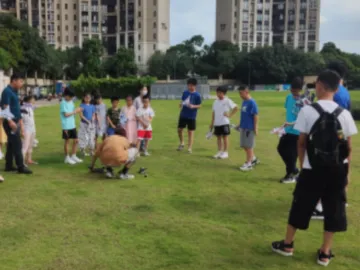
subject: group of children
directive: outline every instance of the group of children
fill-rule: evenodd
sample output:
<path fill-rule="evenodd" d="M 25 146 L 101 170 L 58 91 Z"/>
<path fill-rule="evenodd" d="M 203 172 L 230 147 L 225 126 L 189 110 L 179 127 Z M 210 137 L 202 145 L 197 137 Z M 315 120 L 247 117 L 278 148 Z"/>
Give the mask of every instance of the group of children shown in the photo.
<path fill-rule="evenodd" d="M 60 113 L 64 143 L 65 163 L 73 165 L 83 161 L 77 155 L 77 145 L 84 156 L 93 155 L 99 138 L 103 140 L 109 136 L 113 136 L 117 127 L 122 126 L 126 131 L 126 136 L 131 145 L 142 150 L 144 156 L 149 156 L 148 148 L 150 139 L 152 141 L 152 127 L 151 123 L 155 115 L 154 111 L 151 107 L 147 88 L 144 86 L 140 86 L 140 95 L 133 101 L 132 95 L 126 98 L 126 105 L 120 109 L 119 105 L 120 99 L 117 97 L 111 97 L 111 107 L 107 109 L 100 94 L 96 93 L 92 96 L 91 94 L 85 94 L 79 108 L 75 108 L 73 100 L 75 95 L 69 88 L 65 89 L 63 93 L 63 98 L 60 104 Z M 81 119 L 78 135 L 77 133 L 75 117 L 78 113 Z M 71 152 L 69 150 L 70 140 L 73 140 Z"/>

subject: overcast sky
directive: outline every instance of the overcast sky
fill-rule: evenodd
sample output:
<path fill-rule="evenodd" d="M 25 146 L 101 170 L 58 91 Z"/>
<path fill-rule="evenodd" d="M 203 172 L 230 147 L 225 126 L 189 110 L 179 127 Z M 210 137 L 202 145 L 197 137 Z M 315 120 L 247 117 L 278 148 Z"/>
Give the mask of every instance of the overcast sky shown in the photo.
<path fill-rule="evenodd" d="M 360 53 L 360 0 L 321 0 L 321 19 L 320 36 L 321 44 L 331 41 L 335 42 L 338 47 L 345 51 L 350 52 Z M 171 44 L 177 44 L 190 37 L 197 34 L 203 35 L 206 39 L 206 43 L 212 43 L 215 39 L 215 20 L 216 0 L 171 0 Z"/>

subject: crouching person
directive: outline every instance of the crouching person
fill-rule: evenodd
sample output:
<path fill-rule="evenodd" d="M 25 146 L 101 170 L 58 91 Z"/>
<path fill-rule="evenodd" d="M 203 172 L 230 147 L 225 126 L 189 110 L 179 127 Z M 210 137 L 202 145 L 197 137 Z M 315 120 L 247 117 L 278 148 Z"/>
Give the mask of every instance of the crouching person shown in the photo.
<path fill-rule="evenodd" d="M 99 145 L 93 158 L 91 166 L 89 167 L 92 172 L 95 172 L 94 166 L 98 158 L 106 169 L 106 176 L 109 178 L 114 178 L 114 168 L 119 168 L 123 166 L 122 170 L 120 170 L 118 174 L 120 179 L 126 180 L 134 178 L 134 175 L 129 174 L 128 172 L 131 167 L 135 162 L 138 152 L 137 148 L 130 148 L 130 143 L 126 137 L 126 133 L 125 129 L 121 127 L 117 127 L 115 130 L 115 136 L 111 136 L 106 138 L 103 143 Z"/>

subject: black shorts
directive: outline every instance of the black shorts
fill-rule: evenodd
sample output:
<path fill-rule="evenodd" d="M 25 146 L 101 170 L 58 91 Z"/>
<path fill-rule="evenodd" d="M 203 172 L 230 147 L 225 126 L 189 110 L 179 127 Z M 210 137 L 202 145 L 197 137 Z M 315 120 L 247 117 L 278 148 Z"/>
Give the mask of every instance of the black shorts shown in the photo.
<path fill-rule="evenodd" d="M 298 182 L 296 186 L 288 223 L 298 229 L 306 230 L 309 226 L 310 219 L 317 204 L 321 198 L 324 214 L 324 230 L 330 232 L 342 232 L 347 230 L 346 207 L 346 197 L 345 190 L 347 179 L 345 165 L 343 169 L 337 170 L 331 170 L 331 172 L 316 172 L 312 170 L 302 170 L 299 176 Z"/>
<path fill-rule="evenodd" d="M 230 125 L 224 125 L 220 126 L 215 126 L 214 129 L 214 135 L 217 136 L 226 136 L 230 135 Z"/>
<path fill-rule="evenodd" d="M 74 139 L 78 139 L 77 132 L 77 130 L 75 129 L 71 129 L 73 130 L 63 130 L 62 133 L 62 138 L 65 140 Z"/>
<path fill-rule="evenodd" d="M 178 124 L 178 128 L 181 129 L 187 128 L 190 131 L 195 131 L 196 129 L 196 121 L 195 119 L 181 118 L 180 117 Z"/>

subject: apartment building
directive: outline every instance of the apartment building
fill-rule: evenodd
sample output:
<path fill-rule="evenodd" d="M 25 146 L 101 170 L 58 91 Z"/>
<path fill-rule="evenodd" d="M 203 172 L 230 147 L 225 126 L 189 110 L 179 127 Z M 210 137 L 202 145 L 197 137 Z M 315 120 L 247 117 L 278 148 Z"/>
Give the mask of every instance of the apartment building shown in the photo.
<path fill-rule="evenodd" d="M 117 49 L 122 46 L 133 49 L 135 53 L 136 60 L 140 67 L 144 69 L 150 56 L 157 50 L 165 51 L 170 45 L 170 0 L 0 0 L 0 12 L 13 13 L 19 19 L 27 22 L 32 26 L 38 29 L 41 36 L 50 44 L 63 50 L 70 47 L 77 46 L 81 46 L 84 40 L 93 38 L 97 38 L 101 40 L 105 48 L 108 55 L 112 55 L 116 53 Z"/>
<path fill-rule="evenodd" d="M 216 40 L 226 40 L 238 44 L 242 51 L 249 51 L 254 48 L 280 43 L 285 44 L 293 48 L 298 48 L 307 51 L 318 51 L 320 43 L 319 40 L 320 16 L 320 0 L 217 0 L 216 7 Z"/>

